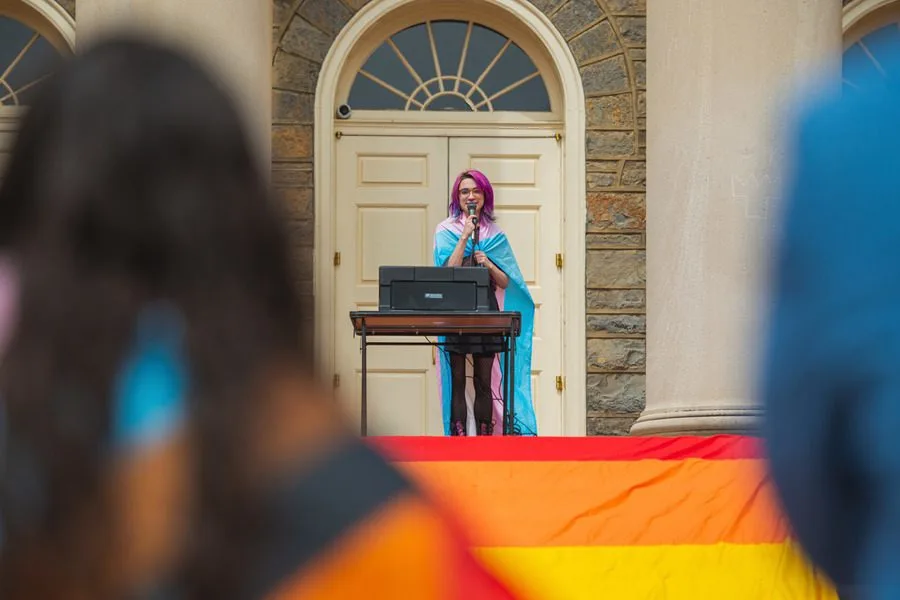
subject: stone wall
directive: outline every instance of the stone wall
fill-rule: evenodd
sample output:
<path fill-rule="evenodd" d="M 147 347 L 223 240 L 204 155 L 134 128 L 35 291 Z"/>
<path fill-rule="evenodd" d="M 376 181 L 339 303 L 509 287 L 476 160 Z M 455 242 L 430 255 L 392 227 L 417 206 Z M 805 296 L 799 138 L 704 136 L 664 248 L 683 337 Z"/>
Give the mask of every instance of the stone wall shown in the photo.
<path fill-rule="evenodd" d="M 582 71 L 586 100 L 587 126 L 587 314 L 587 429 L 589 434 L 625 434 L 644 406 L 645 332 L 645 50 L 646 0 L 531 0 L 564 35 Z M 301 266 L 298 276 L 311 294 L 313 267 L 313 136 L 315 87 L 321 64 L 336 35 L 358 9 L 372 0 L 274 0 L 273 113 L 273 183 L 290 208 L 291 222 Z"/>
<path fill-rule="evenodd" d="M 645 129 L 646 0 L 573 0 L 558 2 L 536 0 L 535 5 L 544 10 L 567 40 L 582 72 L 586 100 L 587 142 L 586 300 L 587 304 L 587 434 L 625 434 L 644 406 L 645 334 Z"/>

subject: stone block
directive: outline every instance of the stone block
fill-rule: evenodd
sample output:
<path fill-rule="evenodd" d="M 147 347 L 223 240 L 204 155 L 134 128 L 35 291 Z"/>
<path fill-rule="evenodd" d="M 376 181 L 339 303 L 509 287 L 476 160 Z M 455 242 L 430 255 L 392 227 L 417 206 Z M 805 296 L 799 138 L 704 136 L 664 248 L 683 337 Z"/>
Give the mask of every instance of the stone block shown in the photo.
<path fill-rule="evenodd" d="M 297 220 L 289 222 L 288 229 L 291 246 L 296 249 L 298 255 L 303 252 L 302 248 L 309 248 L 309 252 L 312 253 L 312 248 L 314 245 L 314 220 Z"/>
<path fill-rule="evenodd" d="M 646 161 L 627 161 L 624 166 L 622 173 L 622 185 L 627 186 L 644 187 L 646 184 Z"/>
<path fill-rule="evenodd" d="M 619 234 L 609 233 L 588 233 L 586 236 L 586 245 L 587 249 L 642 249 L 645 247 L 644 234 L 640 233 Z"/>
<path fill-rule="evenodd" d="M 314 26 L 327 33 L 333 39 L 353 15 L 353 11 L 338 0 L 306 0 L 301 6 L 298 13 Z"/>
<path fill-rule="evenodd" d="M 603 173 L 587 172 L 586 184 L 588 189 L 605 188 L 615 186 L 617 177 L 615 173 Z"/>
<path fill-rule="evenodd" d="M 373 0 L 342 0 L 353 12 L 357 11 Z"/>
<path fill-rule="evenodd" d="M 644 410 L 646 401 L 646 386 L 644 374 L 589 374 L 587 378 L 587 410 L 589 414 L 614 414 L 636 414 Z"/>
<path fill-rule="evenodd" d="M 587 171 L 591 172 L 598 171 L 596 172 L 618 173 L 619 169 L 619 160 L 587 160 L 586 165 Z"/>
<path fill-rule="evenodd" d="M 272 176 L 272 185 L 280 187 L 313 187 L 313 165 L 311 161 L 305 161 L 296 163 L 277 163 L 273 165 Z"/>
<path fill-rule="evenodd" d="M 611 24 L 608 20 L 604 20 L 571 41 L 569 46 L 578 64 L 582 65 L 586 63 L 593 62 L 602 57 L 614 53 L 620 49 L 620 45 Z"/>
<path fill-rule="evenodd" d="M 645 291 L 641 289 L 588 289 L 586 292 L 586 307 L 588 311 L 630 311 L 645 310 Z"/>
<path fill-rule="evenodd" d="M 273 25 L 277 28 L 286 28 L 290 20 L 294 13 L 295 0 L 273 0 Z"/>
<path fill-rule="evenodd" d="M 634 79 L 634 83 L 637 88 L 646 89 L 646 61 L 633 61 Z"/>
<path fill-rule="evenodd" d="M 606 0 L 606 5 L 611 14 L 631 14 L 635 15 L 646 14 L 646 0 Z"/>
<path fill-rule="evenodd" d="M 589 338 L 587 342 L 588 371 L 632 371 L 643 372 L 646 365 L 646 359 L 645 340 L 641 339 L 615 338 Z"/>
<path fill-rule="evenodd" d="M 587 250 L 586 255 L 586 276 L 587 288 L 643 288 L 646 284 L 646 254 L 644 250 Z"/>
<path fill-rule="evenodd" d="M 625 192 L 600 191 L 596 192 L 589 192 L 587 196 L 587 232 L 601 232 L 613 230 L 644 230 L 646 223 L 646 209 L 645 194 L 641 192 Z"/>
<path fill-rule="evenodd" d="M 305 319 L 300 323 L 299 342 L 299 348 L 305 355 L 310 357 L 315 361 L 318 354 L 318 349 L 316 346 L 314 319 Z M 301 314 L 314 314 L 314 305 L 301 300 L 300 304 L 301 308 Z"/>
<path fill-rule="evenodd" d="M 642 60 L 646 60 L 647 53 L 645 48 L 629 48 L 627 51 L 629 58 L 633 59 Z"/>
<path fill-rule="evenodd" d="M 641 335 L 646 333 L 646 317 L 642 315 L 613 314 L 615 315 L 587 315 L 586 327 L 587 327 L 588 336 L 635 335 Z"/>
<path fill-rule="evenodd" d="M 630 435 L 630 429 L 638 415 L 631 417 L 587 417 L 586 432 L 588 436 L 626 436 Z"/>
<path fill-rule="evenodd" d="M 630 91 L 630 80 L 623 55 L 617 55 L 586 66 L 581 69 L 584 91 L 586 95 L 606 95 Z"/>
<path fill-rule="evenodd" d="M 549 15 L 550 14 L 567 1 L 568 0 L 530 0 L 530 2 L 545 14 Z"/>
<path fill-rule="evenodd" d="M 76 0 L 55 0 L 71 17 L 76 18 Z"/>
<path fill-rule="evenodd" d="M 298 280 L 304 282 L 313 280 L 314 264 L 313 250 L 312 247 L 304 246 L 295 249 L 293 253 L 293 260 L 295 268 L 295 272 Z"/>
<path fill-rule="evenodd" d="M 641 90 L 637 92 L 637 115 L 640 117 L 646 117 L 646 91 Z"/>
<path fill-rule="evenodd" d="M 551 17 L 551 20 L 565 39 L 569 40 L 577 34 L 585 29 L 587 26 L 603 17 L 603 12 L 594 0 L 570 0 Z"/>
<path fill-rule="evenodd" d="M 323 61 L 331 45 L 333 39 L 331 35 L 324 33 L 300 16 L 295 16 L 290 22 L 281 39 L 280 47 L 290 53 L 310 60 L 319 63 Z"/>
<path fill-rule="evenodd" d="M 646 45 L 646 17 L 620 17 L 615 19 L 621 36 L 626 46 L 640 46 L 642 47 Z"/>
<path fill-rule="evenodd" d="M 272 143 L 273 159 L 280 160 L 286 160 L 308 158 L 312 157 L 313 132 L 312 126 L 304 125 L 273 125 L 272 130 Z"/>
<path fill-rule="evenodd" d="M 273 87 L 298 92 L 315 93 L 318 75 L 321 65 L 306 58 L 291 54 L 279 49 L 276 54 L 273 66 Z"/>
<path fill-rule="evenodd" d="M 636 150 L 636 139 L 635 132 L 631 131 L 588 131 L 586 134 L 586 154 L 589 159 L 613 156 L 629 156 L 634 154 Z"/>
<path fill-rule="evenodd" d="M 313 188 L 277 188 L 275 192 L 276 197 L 282 202 L 289 218 L 293 220 L 311 220 L 314 218 L 313 197 Z"/>
<path fill-rule="evenodd" d="M 314 94 L 291 92 L 277 89 L 273 90 L 272 101 L 272 112 L 274 121 L 312 124 L 314 121 Z"/>
<path fill-rule="evenodd" d="M 275 51 L 279 46 L 281 39 L 281 30 L 276 26 L 272 26 L 272 34 L 271 47 L 273 50 L 273 55 Z"/>
<path fill-rule="evenodd" d="M 586 99 L 586 113 L 587 127 L 613 129 L 634 128 L 634 99 L 631 93 Z"/>
<path fill-rule="evenodd" d="M 639 129 L 637 132 L 637 139 L 638 147 L 641 151 L 645 150 L 647 145 L 646 136 L 647 134 L 646 129 Z"/>

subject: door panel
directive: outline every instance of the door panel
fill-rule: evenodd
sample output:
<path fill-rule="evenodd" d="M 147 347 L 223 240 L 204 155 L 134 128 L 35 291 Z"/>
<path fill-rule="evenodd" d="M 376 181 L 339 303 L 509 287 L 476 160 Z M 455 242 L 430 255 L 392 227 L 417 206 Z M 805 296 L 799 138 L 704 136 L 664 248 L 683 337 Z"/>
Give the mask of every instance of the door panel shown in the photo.
<path fill-rule="evenodd" d="M 562 435 L 562 417 L 561 394 L 557 392 L 555 378 L 561 371 L 562 326 L 561 275 L 555 264 L 555 254 L 561 250 L 562 213 L 559 145 L 553 138 L 451 138 L 449 152 L 451 177 L 466 169 L 473 168 L 484 172 L 491 181 L 495 192 L 495 210 L 498 224 L 506 233 L 536 305 L 532 368 L 533 394 L 540 435 Z"/>
<path fill-rule="evenodd" d="M 341 254 L 341 264 L 336 270 L 336 371 L 342 383 L 340 391 L 351 419 L 358 423 L 360 412 L 360 365 L 359 340 L 354 338 L 348 315 L 351 310 L 376 310 L 378 305 L 378 270 L 381 265 L 430 265 L 432 261 L 433 230 L 445 216 L 448 185 L 446 138 L 365 137 L 345 135 L 336 145 L 338 168 L 335 247 Z M 431 349 L 424 346 L 368 346 L 368 430 L 370 435 L 439 435 L 443 433 L 437 387 Z"/>

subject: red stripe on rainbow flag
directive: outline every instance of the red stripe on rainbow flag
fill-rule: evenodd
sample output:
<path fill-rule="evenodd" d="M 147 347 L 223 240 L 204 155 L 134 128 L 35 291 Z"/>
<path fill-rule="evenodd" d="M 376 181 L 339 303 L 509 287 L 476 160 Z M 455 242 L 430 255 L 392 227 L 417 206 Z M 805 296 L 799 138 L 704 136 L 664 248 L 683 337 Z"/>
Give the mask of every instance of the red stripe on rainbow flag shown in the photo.
<path fill-rule="evenodd" d="M 500 436 L 461 438 L 441 437 L 371 437 L 366 440 L 394 462 L 469 461 L 498 462 L 523 461 L 597 461 L 680 460 L 691 458 L 709 460 L 759 459 L 763 457 L 762 441 L 758 438 L 730 435 L 711 436 L 653 437 L 506 437 Z"/>

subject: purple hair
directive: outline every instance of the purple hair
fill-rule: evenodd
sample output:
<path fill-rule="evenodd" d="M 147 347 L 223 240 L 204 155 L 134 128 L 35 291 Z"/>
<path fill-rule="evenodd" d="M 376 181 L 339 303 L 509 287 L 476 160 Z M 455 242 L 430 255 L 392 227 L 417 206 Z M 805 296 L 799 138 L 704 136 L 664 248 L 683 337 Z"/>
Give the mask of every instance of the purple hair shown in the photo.
<path fill-rule="evenodd" d="M 460 173 L 456 179 L 450 192 L 450 200 L 449 207 L 451 216 L 458 218 L 461 214 L 461 208 L 459 204 L 459 187 L 462 179 L 469 178 L 474 180 L 483 193 L 483 205 L 481 214 L 481 218 L 489 222 L 494 222 L 494 194 L 492 185 L 486 175 L 477 170 L 468 170 Z"/>

